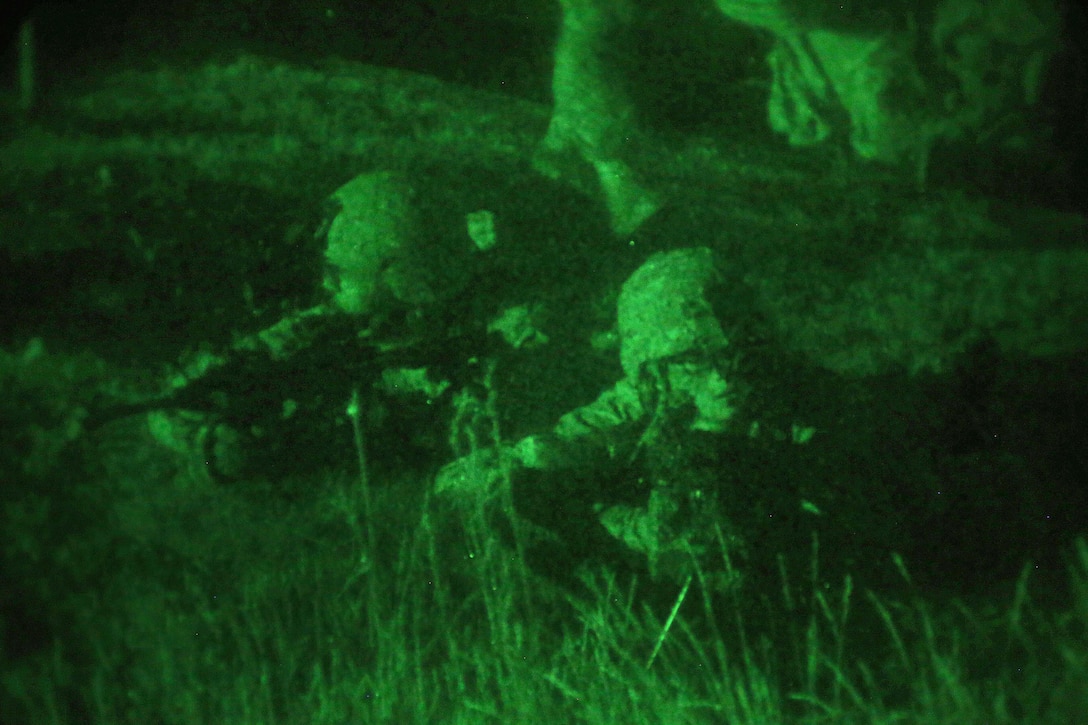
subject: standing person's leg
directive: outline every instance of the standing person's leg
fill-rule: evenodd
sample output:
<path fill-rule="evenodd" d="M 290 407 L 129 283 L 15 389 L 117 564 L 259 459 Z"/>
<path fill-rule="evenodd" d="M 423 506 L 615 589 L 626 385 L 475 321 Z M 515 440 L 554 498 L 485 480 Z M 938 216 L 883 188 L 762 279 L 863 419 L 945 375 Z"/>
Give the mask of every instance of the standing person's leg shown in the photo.
<path fill-rule="evenodd" d="M 536 169 L 553 178 L 560 176 L 563 164 L 573 157 L 590 164 L 594 168 L 609 212 L 612 229 L 619 235 L 632 232 L 660 207 L 657 197 L 636 178 L 636 173 L 622 159 L 623 148 L 635 131 L 635 111 L 624 89 L 622 49 L 614 47 L 614 41 L 622 35 L 619 31 L 634 13 L 629 0 L 561 0 L 563 16 L 555 53 L 553 84 L 554 107 L 549 127 L 535 160 Z"/>

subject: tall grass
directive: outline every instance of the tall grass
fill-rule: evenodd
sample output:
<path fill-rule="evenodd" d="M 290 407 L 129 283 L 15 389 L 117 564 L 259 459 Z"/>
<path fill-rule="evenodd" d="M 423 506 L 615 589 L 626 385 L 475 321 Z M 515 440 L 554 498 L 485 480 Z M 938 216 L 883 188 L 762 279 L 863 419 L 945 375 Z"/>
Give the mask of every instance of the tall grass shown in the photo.
<path fill-rule="evenodd" d="M 848 576 L 834 587 L 822 582 L 815 539 L 809 576 L 793 581 L 783 566 L 779 593 L 717 588 L 697 563 L 685 588 L 598 563 L 582 564 L 575 586 L 545 580 L 525 564 L 526 525 L 514 512 L 507 475 L 494 495 L 453 507 L 426 494 L 427 481 L 372 481 L 360 449 L 360 471 L 305 481 L 312 491 L 307 504 L 261 508 L 239 491 L 203 491 L 198 502 L 210 521 L 201 553 L 175 551 L 169 568 L 154 552 L 120 557 L 110 579 L 79 591 L 53 591 L 52 609 L 65 614 L 50 647 L 6 664 L 0 676 L 0 721 L 22 723 L 263 724 L 600 722 L 692 724 L 951 723 L 1072 723 L 1088 712 L 1088 542 L 1077 540 L 1069 560 L 1068 599 L 1062 607 L 1043 607 L 1034 601 L 1029 565 L 1004 600 L 970 605 L 928 598 L 914 586 L 906 561 L 892 559 L 904 586 L 896 595 L 868 590 Z M 500 436 L 485 425 L 467 448 L 493 443 Z M 736 580 L 727 549 L 723 546 L 725 580 Z M 482 401 L 485 422 L 493 402 Z"/>
<path fill-rule="evenodd" d="M 1026 571 L 1004 608 L 937 606 L 915 593 L 900 601 L 858 589 L 848 578 L 839 588 L 807 592 L 808 606 L 781 607 L 795 641 L 768 634 L 746 619 L 743 590 L 732 597 L 715 596 L 697 575 L 650 667 L 647 663 L 675 600 L 662 596 L 661 587 L 602 567 L 585 566 L 576 592 L 542 581 L 524 566 L 515 549 L 498 542 L 482 509 L 451 522 L 433 500 L 419 499 L 410 519 L 388 517 L 375 533 L 362 530 L 356 482 L 346 476 L 329 485 L 308 526 L 296 526 L 298 555 L 264 563 L 252 555 L 214 572 L 184 565 L 173 586 L 131 574 L 100 593 L 73 594 L 65 606 L 81 613 L 68 637 L 3 673 L 7 723 L 329 723 L 379 722 L 870 723 L 1071 723 L 1088 710 L 1088 544 L 1079 540 L 1070 569 L 1071 603 L 1060 612 L 1045 611 L 1033 603 Z M 879 621 L 880 647 L 851 634 L 855 618 Z M 394 512 L 403 490 L 375 487 L 374 511 Z M 338 532 L 335 545 L 311 538 Z M 364 551 L 373 534 L 378 551 Z"/>

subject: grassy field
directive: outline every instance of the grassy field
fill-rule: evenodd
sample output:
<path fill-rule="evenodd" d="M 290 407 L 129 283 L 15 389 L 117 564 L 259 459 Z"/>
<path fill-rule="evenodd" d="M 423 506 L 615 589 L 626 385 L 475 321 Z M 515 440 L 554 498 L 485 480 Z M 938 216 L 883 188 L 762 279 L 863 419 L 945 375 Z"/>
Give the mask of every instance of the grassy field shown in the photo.
<path fill-rule="evenodd" d="M 686 589 L 601 565 L 584 564 L 569 585 L 543 579 L 525 566 L 517 547 L 499 541 L 508 509 L 479 506 L 449 510 L 410 482 L 377 485 L 343 473 L 308 482 L 315 489 L 305 505 L 222 492 L 174 496 L 168 503 L 183 544 L 151 546 L 134 535 L 79 537 L 80 547 L 52 553 L 54 567 L 85 573 L 38 579 L 56 635 L 49 647 L 10 661 L 3 674 L 4 721 L 30 723 L 436 723 L 602 722 L 621 723 L 1073 723 L 1088 709 L 1088 543 L 1078 540 L 1068 574 L 1070 598 L 1061 607 L 1035 603 L 1030 566 L 999 602 L 932 602 L 912 590 L 906 564 L 895 558 L 904 586 L 897 597 L 869 590 L 849 578 L 833 587 L 786 581 L 776 597 L 757 596 L 741 587 L 729 595 L 711 594 L 698 571 Z M 32 502 L 19 521 L 33 522 Z M 368 508 L 377 525 L 363 525 Z"/>

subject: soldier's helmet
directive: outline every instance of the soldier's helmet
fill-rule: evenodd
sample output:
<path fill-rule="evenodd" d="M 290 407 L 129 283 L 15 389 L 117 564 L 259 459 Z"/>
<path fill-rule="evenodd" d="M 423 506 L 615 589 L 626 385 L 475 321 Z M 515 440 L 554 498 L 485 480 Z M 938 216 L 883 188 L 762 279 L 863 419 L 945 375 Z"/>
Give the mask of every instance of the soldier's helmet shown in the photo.
<path fill-rule="evenodd" d="M 703 246 L 658 253 L 651 256 L 624 284 L 618 300 L 618 330 L 621 342 L 621 363 L 626 376 L 633 380 L 640 376 L 646 363 L 684 357 L 711 357 L 728 347 L 728 341 L 710 303 L 709 292 L 721 280 L 715 268 L 711 251 Z"/>

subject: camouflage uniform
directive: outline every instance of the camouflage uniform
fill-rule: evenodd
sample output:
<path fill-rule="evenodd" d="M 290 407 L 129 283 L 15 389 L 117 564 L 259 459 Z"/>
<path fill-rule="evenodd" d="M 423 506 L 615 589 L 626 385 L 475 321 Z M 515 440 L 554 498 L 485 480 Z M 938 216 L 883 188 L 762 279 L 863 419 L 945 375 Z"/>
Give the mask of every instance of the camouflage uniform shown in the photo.
<path fill-rule="evenodd" d="M 1033 137 L 1026 111 L 1037 101 L 1049 62 L 1059 49 L 1060 19 L 1054 0 L 935 0 L 919 3 L 824 3 L 801 0 L 715 0 L 721 12 L 737 22 L 769 33 L 774 40 L 767 58 L 772 77 L 767 109 L 769 125 L 796 146 L 815 145 L 831 137 L 840 125 L 858 156 L 912 168 L 919 182 L 924 181 L 930 151 L 937 142 L 992 142 L 1006 135 L 1011 145 Z M 647 179 L 636 179 L 630 161 L 621 161 L 623 144 L 636 133 L 636 111 L 622 92 L 616 69 L 623 65 L 614 44 L 615 28 L 642 13 L 653 14 L 651 0 L 563 0 L 563 25 L 555 54 L 554 113 L 542 147 L 547 153 L 570 147 L 596 168 L 615 231 L 622 234 L 632 231 L 660 205 Z M 666 19 L 668 9 L 657 10 Z"/>
<path fill-rule="evenodd" d="M 694 248 L 654 254 L 625 282 L 618 301 L 618 329 L 621 342 L 620 357 L 625 376 L 595 400 L 562 416 L 550 433 L 529 436 L 502 451 L 482 450 L 451 463 L 440 472 L 435 487 L 440 494 L 453 497 L 490 496 L 500 480 L 518 470 L 533 469 L 555 473 L 610 462 L 624 469 L 638 456 L 656 460 L 644 479 L 633 482 L 645 497 L 645 504 L 633 505 L 600 502 L 596 508 L 600 521 L 613 536 L 646 556 L 653 575 L 688 570 L 692 560 L 729 546 L 731 538 L 715 515 L 713 496 L 685 478 L 682 462 L 668 459 L 675 439 L 685 431 L 724 432 L 734 419 L 733 386 L 722 374 L 729 344 L 708 299 L 718 280 L 709 248 Z"/>

